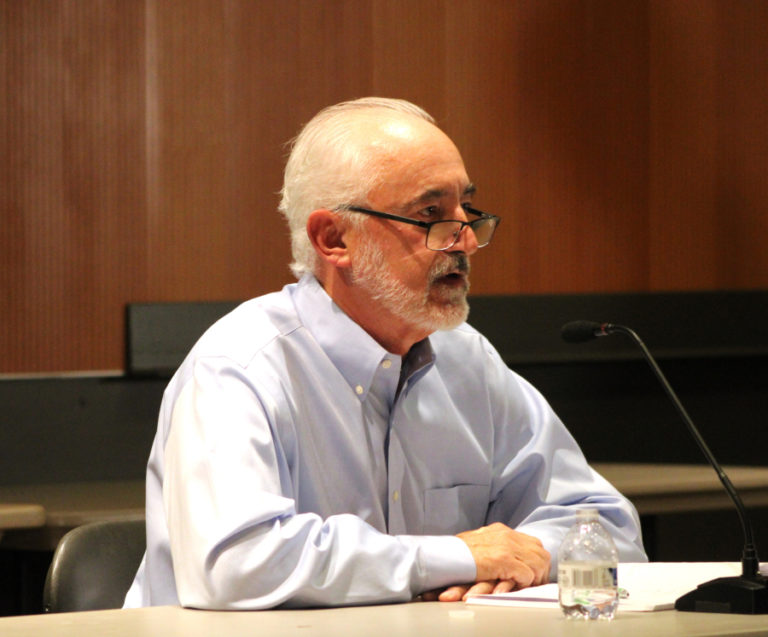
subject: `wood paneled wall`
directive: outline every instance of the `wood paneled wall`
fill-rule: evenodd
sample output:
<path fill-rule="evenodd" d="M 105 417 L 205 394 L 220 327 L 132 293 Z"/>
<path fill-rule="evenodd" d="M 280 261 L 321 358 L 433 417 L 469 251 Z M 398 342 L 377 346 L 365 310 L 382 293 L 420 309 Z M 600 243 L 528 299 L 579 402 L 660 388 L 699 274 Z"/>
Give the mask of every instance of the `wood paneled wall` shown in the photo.
<path fill-rule="evenodd" d="M 276 209 L 287 142 L 320 107 L 369 93 L 403 97 L 425 106 L 456 141 L 480 193 L 476 204 L 505 217 L 494 245 L 474 258 L 473 294 L 768 287 L 768 2 L 753 0 L 297 0 L 0 0 L 1 135 L 0 320 L 0 373 L 119 369 L 123 367 L 123 309 L 126 302 L 247 298 L 290 282 L 288 237 Z"/>

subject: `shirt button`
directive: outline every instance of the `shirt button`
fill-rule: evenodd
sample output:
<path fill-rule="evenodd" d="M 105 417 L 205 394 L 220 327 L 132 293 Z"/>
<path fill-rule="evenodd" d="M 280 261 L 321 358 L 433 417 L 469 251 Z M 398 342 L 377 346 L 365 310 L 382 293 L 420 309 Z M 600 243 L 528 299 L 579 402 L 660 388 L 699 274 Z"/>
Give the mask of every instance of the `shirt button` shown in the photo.
<path fill-rule="evenodd" d="M 358 395 L 362 395 L 364 391 L 363 387 L 361 385 L 357 385 L 355 388 L 355 390 Z"/>
<path fill-rule="evenodd" d="M 384 369 L 388 369 L 391 367 L 392 363 L 392 361 L 388 359 L 386 359 L 382 362 L 382 366 Z"/>
<path fill-rule="evenodd" d="M 393 497 L 393 501 L 397 502 L 398 501 L 400 496 L 399 491 L 395 490 L 392 497 Z"/>

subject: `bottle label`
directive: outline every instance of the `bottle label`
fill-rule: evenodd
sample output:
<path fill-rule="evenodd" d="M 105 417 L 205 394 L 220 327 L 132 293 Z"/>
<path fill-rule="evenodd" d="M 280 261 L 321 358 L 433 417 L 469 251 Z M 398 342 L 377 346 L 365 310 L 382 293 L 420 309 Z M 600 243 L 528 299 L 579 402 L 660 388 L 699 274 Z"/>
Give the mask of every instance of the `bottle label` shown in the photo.
<path fill-rule="evenodd" d="M 560 587 L 567 588 L 613 588 L 617 586 L 617 569 L 616 564 L 587 562 L 582 563 L 574 562 L 558 564 L 558 583 Z"/>

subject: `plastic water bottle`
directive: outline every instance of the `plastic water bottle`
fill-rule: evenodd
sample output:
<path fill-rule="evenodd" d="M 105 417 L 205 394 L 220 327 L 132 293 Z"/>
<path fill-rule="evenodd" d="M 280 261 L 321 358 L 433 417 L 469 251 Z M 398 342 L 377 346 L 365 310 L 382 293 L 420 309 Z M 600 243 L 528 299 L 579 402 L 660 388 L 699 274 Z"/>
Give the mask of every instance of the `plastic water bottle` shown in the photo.
<path fill-rule="evenodd" d="M 617 567 L 618 563 L 618 552 L 611 537 L 600 523 L 597 509 L 578 510 L 576 524 L 568 531 L 560 547 L 558 554 L 558 582 L 560 607 L 567 619 L 612 620 L 618 605 Z"/>

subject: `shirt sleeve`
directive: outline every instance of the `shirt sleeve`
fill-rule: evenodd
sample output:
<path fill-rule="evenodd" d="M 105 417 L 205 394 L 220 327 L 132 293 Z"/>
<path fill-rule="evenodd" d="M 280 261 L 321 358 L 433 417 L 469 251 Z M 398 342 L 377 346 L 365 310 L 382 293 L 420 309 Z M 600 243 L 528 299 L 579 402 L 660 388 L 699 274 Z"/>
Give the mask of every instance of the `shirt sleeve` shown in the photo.
<path fill-rule="evenodd" d="M 423 591 L 475 579 L 475 565 L 468 548 L 459 538 L 450 536 L 392 536 L 380 532 L 353 514 L 334 515 L 324 519 L 314 513 L 298 512 L 292 495 L 296 476 L 292 473 L 290 441 L 277 436 L 269 415 L 274 408 L 237 367 L 200 359 L 174 403 L 171 425 L 164 452 L 163 499 L 179 602 L 184 606 L 213 609 L 258 609 L 279 606 L 343 605 L 408 600 Z"/>
<path fill-rule="evenodd" d="M 494 461 L 494 480 L 488 522 L 501 521 L 520 531 L 539 538 L 552 557 L 550 578 L 555 580 L 557 571 L 557 551 L 564 536 L 575 521 L 575 508 L 594 508 L 598 510 L 603 524 L 614 539 L 621 561 L 644 562 L 648 560 L 643 548 L 639 519 L 635 507 L 608 482 L 590 467 L 576 442 L 542 395 L 529 383 L 506 367 L 494 351 L 490 353 L 495 362 L 490 367 L 490 382 L 500 394 L 493 400 L 497 425 Z"/>

